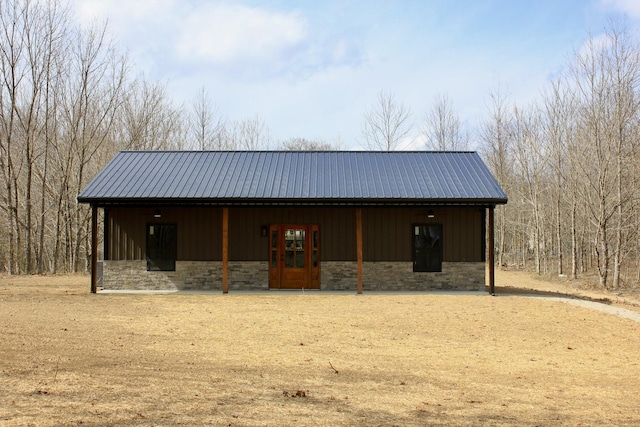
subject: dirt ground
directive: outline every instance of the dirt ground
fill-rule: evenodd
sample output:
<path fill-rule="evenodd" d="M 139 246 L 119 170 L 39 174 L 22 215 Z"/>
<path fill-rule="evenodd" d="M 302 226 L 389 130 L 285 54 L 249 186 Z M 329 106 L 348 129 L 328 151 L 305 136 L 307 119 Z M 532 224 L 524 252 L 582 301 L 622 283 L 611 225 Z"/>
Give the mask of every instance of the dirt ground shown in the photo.
<path fill-rule="evenodd" d="M 0 276 L 0 426 L 50 426 L 209 425 L 222 426 L 331 425 L 392 426 L 443 425 L 550 426 L 640 425 L 640 323 L 592 309 L 521 295 L 523 289 L 544 292 L 579 292 L 561 284 L 536 281 L 526 273 L 497 272 L 498 296 L 428 293 L 355 295 L 317 292 L 143 295 L 89 294 L 88 276 L 22 277 Z M 594 293 L 589 298 L 613 298 Z"/>

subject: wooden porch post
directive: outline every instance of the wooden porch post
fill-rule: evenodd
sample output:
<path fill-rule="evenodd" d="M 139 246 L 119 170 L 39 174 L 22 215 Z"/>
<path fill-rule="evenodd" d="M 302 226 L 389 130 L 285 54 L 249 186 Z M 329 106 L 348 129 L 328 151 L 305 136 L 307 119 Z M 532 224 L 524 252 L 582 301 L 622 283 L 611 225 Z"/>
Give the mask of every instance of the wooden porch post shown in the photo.
<path fill-rule="evenodd" d="M 363 260 L 362 237 L 362 209 L 357 207 L 356 212 L 356 229 L 357 251 L 357 294 L 362 294 L 363 288 Z"/>
<path fill-rule="evenodd" d="M 495 275 L 494 252 L 494 207 L 492 206 L 488 208 L 488 239 L 487 246 L 488 252 L 487 257 L 487 261 L 489 269 L 489 289 L 491 295 L 495 295 Z"/>
<path fill-rule="evenodd" d="M 224 207 L 222 211 L 222 290 L 224 294 L 228 293 L 228 208 Z"/>
<path fill-rule="evenodd" d="M 94 205 L 91 205 L 92 212 L 91 221 L 91 228 L 92 232 L 91 241 L 91 293 L 96 293 L 97 291 L 98 271 L 97 273 L 98 259 L 98 249 L 97 251 L 98 243 L 98 207 Z"/>

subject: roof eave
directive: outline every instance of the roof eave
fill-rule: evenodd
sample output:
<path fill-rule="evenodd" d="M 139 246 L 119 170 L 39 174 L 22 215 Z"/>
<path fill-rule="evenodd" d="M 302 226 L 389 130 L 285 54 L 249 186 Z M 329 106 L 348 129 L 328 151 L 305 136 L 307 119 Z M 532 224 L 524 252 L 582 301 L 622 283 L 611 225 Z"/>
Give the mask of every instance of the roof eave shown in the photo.
<path fill-rule="evenodd" d="M 286 198 L 175 198 L 105 198 L 77 197 L 78 202 L 102 207 L 113 206 L 422 206 L 426 205 L 437 206 L 450 206 L 454 205 L 463 206 L 493 206 L 507 203 L 508 199 L 504 198 L 473 198 L 469 199 L 461 198 L 437 198 L 419 199 L 397 198 L 303 198 L 296 199 Z"/>

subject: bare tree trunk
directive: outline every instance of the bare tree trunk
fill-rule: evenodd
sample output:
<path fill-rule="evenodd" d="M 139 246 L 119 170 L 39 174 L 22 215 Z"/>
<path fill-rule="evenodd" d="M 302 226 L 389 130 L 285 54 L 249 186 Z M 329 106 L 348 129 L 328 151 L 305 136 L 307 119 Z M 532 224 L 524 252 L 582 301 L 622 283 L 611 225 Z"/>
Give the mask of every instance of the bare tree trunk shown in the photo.
<path fill-rule="evenodd" d="M 505 212 L 506 208 L 504 206 L 500 206 L 501 213 L 499 221 L 498 230 L 499 234 L 498 255 L 497 260 L 498 258 L 498 264 L 499 268 L 503 268 L 505 264 L 504 258 L 505 246 L 505 232 L 506 228 L 505 219 Z"/>
<path fill-rule="evenodd" d="M 608 278 L 610 263 L 610 252 L 608 242 L 608 228 L 606 218 L 605 205 L 606 201 L 601 199 L 600 202 L 600 213 L 596 238 L 595 247 L 597 258 L 597 265 L 599 276 L 599 283 L 601 288 L 607 289 L 608 283 Z"/>
<path fill-rule="evenodd" d="M 578 275 L 578 247 L 577 240 L 576 217 L 576 201 L 573 197 L 571 208 L 571 253 L 572 257 L 571 264 L 571 279 L 577 279 Z"/>
<path fill-rule="evenodd" d="M 618 289 L 620 285 L 620 281 L 622 257 L 623 233 L 623 207 L 622 172 L 622 163 L 621 152 L 618 156 L 617 165 L 617 191 L 616 198 L 617 196 L 616 219 L 615 240 L 613 266 L 612 289 Z"/>
<path fill-rule="evenodd" d="M 557 255 L 557 275 L 564 275 L 563 266 L 563 247 L 562 230 L 561 207 L 561 197 L 562 191 L 559 185 L 557 189 L 556 202 L 556 233 Z"/>

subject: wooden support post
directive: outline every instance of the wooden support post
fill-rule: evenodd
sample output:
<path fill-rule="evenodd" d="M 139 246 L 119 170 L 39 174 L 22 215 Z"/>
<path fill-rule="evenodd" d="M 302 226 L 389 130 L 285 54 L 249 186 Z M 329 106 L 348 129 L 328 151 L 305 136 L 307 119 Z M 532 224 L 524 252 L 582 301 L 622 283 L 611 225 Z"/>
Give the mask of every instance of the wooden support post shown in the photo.
<path fill-rule="evenodd" d="M 228 293 L 228 228 L 228 208 L 224 207 L 222 210 L 222 290 L 224 294 Z"/>
<path fill-rule="evenodd" d="M 92 232 L 91 239 L 91 293 L 97 293 L 98 270 L 97 272 L 98 266 L 98 207 L 92 204 L 91 228 Z"/>
<path fill-rule="evenodd" d="M 492 206 L 488 208 L 488 224 L 487 261 L 489 269 L 489 289 L 491 295 L 495 295 L 495 273 L 494 250 L 494 207 Z"/>
<path fill-rule="evenodd" d="M 357 207 L 356 212 L 356 229 L 357 251 L 357 294 L 362 294 L 363 290 L 363 259 L 362 236 L 362 209 Z"/>
<path fill-rule="evenodd" d="M 109 209 L 103 208 L 103 260 L 110 260 L 110 237 L 109 239 L 110 233 L 110 213 Z"/>

